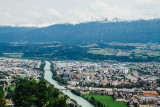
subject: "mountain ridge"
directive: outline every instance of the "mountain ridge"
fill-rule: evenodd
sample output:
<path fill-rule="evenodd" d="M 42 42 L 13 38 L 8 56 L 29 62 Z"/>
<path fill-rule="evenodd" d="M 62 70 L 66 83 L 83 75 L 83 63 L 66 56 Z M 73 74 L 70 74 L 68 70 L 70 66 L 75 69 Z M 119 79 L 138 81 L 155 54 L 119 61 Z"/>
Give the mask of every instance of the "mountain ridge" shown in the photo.
<path fill-rule="evenodd" d="M 77 43 L 88 42 L 92 43 L 97 42 L 145 42 L 159 42 L 160 38 L 160 19 L 154 19 L 150 20 L 146 20 L 128 21 L 123 21 L 111 22 L 103 23 L 102 21 L 98 21 L 83 23 L 75 24 L 57 24 L 45 27 L 38 28 L 36 27 L 11 27 L 7 26 L 3 27 L 0 27 L 0 42 L 51 42 L 55 41 L 60 42 Z"/>

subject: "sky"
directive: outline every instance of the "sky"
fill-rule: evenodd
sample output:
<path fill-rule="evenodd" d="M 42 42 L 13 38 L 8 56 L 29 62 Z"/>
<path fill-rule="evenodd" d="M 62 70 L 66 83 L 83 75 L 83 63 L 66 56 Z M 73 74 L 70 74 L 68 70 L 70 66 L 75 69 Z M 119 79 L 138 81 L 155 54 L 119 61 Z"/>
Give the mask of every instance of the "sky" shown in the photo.
<path fill-rule="evenodd" d="M 160 0 L 0 0 L 0 26 L 9 26 L 7 25 L 16 26 L 40 26 L 40 27 L 54 24 L 65 23 L 71 23 L 76 24 L 82 22 L 89 21 L 93 21 L 105 19 L 111 20 L 117 18 L 121 19 L 122 20 L 136 20 L 143 19 L 147 20 L 149 19 L 160 18 Z"/>

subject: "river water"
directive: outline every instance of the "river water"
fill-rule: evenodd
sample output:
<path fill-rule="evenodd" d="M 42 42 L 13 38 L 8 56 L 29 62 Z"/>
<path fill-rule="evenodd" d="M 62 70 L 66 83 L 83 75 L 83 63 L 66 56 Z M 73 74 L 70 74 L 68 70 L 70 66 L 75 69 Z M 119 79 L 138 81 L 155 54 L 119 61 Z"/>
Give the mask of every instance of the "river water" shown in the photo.
<path fill-rule="evenodd" d="M 55 88 L 62 89 L 67 89 L 63 86 L 59 86 L 61 85 L 57 84 L 57 81 L 53 79 L 52 78 L 52 72 L 50 71 L 50 67 L 51 63 L 47 61 L 46 60 L 46 64 L 44 70 L 45 70 L 44 77 L 47 81 L 54 85 Z M 93 105 L 91 104 L 86 100 L 81 97 L 78 96 L 74 94 L 69 90 L 66 91 L 66 90 L 61 91 L 66 95 L 68 95 L 70 98 L 76 100 L 74 101 L 78 101 L 76 102 L 83 107 L 93 107 Z"/>

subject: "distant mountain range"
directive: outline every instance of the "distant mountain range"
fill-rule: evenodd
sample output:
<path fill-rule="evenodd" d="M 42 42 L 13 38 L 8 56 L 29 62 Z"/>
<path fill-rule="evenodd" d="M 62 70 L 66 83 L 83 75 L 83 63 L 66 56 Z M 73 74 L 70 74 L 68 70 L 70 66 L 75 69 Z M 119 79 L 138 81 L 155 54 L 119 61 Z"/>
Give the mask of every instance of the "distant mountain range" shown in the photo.
<path fill-rule="evenodd" d="M 152 42 L 159 42 L 160 44 L 160 19 L 155 19 L 153 20 L 141 20 L 133 21 L 127 22 L 129 21 L 105 22 L 91 22 L 76 24 L 77 25 L 69 24 L 58 24 L 40 28 L 32 27 L 10 27 L 8 26 L 4 27 L 0 27 L 0 42 L 54 42 L 52 41 L 71 43 L 81 43 L 88 42 L 92 43 L 99 42 L 137 42 L 141 43 Z"/>

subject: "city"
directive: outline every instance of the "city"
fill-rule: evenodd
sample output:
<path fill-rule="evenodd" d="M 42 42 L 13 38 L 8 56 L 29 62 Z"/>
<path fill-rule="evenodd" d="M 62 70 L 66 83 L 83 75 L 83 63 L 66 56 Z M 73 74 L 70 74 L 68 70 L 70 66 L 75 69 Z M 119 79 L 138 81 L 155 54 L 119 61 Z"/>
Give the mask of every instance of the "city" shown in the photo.
<path fill-rule="evenodd" d="M 148 106 L 160 106 L 160 99 L 159 95 L 160 91 L 160 81 L 159 77 L 160 73 L 160 64 L 157 62 L 125 62 L 109 61 L 93 62 L 81 61 L 67 60 L 65 61 L 51 61 L 53 69 L 52 74 L 53 72 L 53 79 L 57 80 L 59 84 L 66 87 L 66 91 L 69 90 L 75 94 L 84 98 L 89 99 L 85 96 L 90 95 L 111 96 L 115 102 L 119 102 L 123 104 L 125 101 L 125 105 L 132 106 L 137 106 L 141 107 Z M 0 58 L 0 82 L 3 89 L 5 93 L 6 98 L 8 98 L 6 101 L 6 105 L 14 105 L 11 99 L 12 95 L 12 91 L 13 91 L 15 87 L 15 83 L 18 78 L 33 77 L 37 82 L 43 77 L 44 73 L 40 68 L 45 63 L 38 60 L 33 60 L 9 58 Z M 70 103 L 75 103 L 70 100 Z"/>
<path fill-rule="evenodd" d="M 159 94 L 160 89 L 159 86 L 159 75 L 160 67 L 159 63 L 154 62 L 142 63 L 133 63 L 129 62 L 121 63 L 105 62 L 96 63 L 92 62 L 72 61 L 53 61 L 54 70 L 57 71 L 57 77 L 67 81 L 67 88 L 75 90 L 82 94 L 92 94 L 107 95 L 111 95 L 114 97 L 115 101 L 123 101 L 127 103 L 129 105 L 136 105 L 140 107 L 147 106 L 159 106 L 160 101 Z"/>

